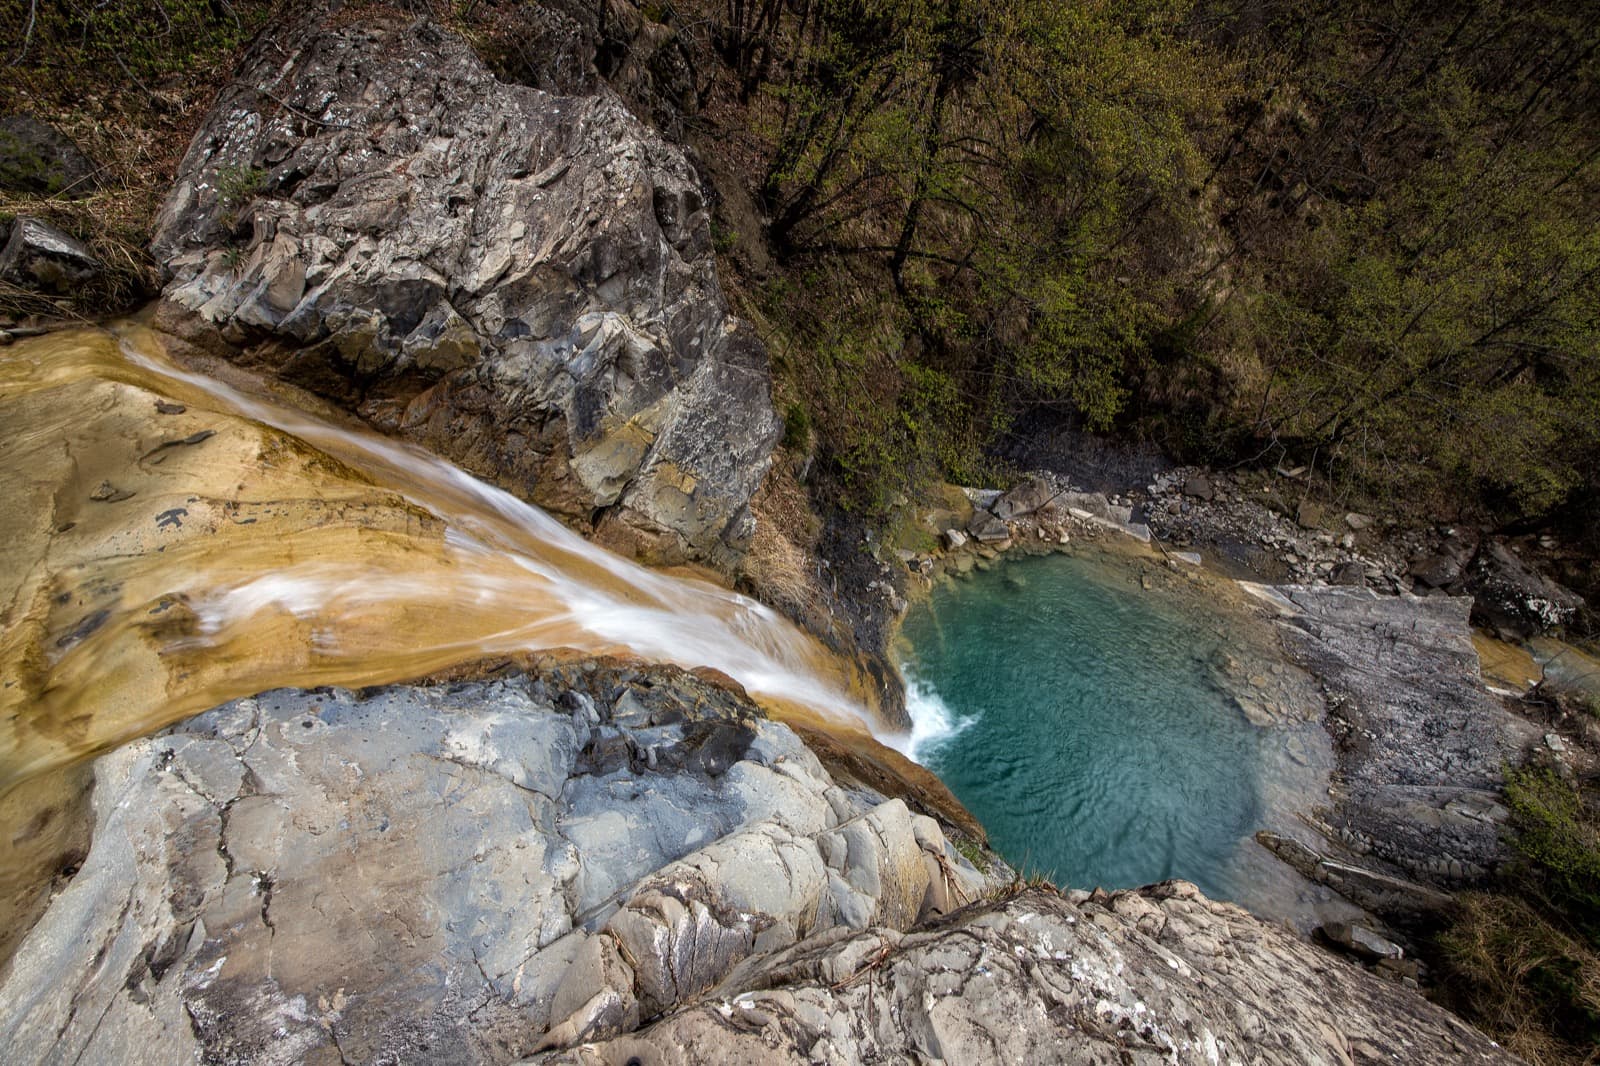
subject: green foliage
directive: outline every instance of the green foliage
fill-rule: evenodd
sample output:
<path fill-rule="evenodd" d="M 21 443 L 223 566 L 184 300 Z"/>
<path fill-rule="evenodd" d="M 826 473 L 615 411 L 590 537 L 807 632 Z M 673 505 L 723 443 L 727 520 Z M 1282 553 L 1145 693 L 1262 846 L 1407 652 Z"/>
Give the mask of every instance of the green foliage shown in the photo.
<path fill-rule="evenodd" d="M 988 871 L 988 861 L 984 854 L 982 847 L 970 839 L 964 837 L 954 837 L 951 841 L 958 852 L 975 868 L 981 871 Z"/>
<path fill-rule="evenodd" d="M 1507 774 L 1506 799 L 1513 816 L 1513 842 L 1519 854 L 1530 864 L 1532 876 L 1551 901 L 1594 944 L 1600 947 L 1600 815 L 1578 789 L 1548 770 L 1524 769 Z"/>
<path fill-rule="evenodd" d="M 752 106 L 751 121 L 769 149 L 762 189 L 777 252 L 789 262 L 845 264 L 878 319 L 900 323 L 896 343 L 867 345 L 882 357 L 875 389 L 833 388 L 865 372 L 837 345 L 819 337 L 814 412 L 838 402 L 819 422 L 858 507 L 879 513 L 886 490 L 936 472 L 962 480 L 983 470 L 985 447 L 1018 411 L 1040 405 L 1078 413 L 1098 429 L 1112 426 L 1132 394 L 1128 375 L 1161 325 L 1171 286 L 1126 284 L 1148 251 L 1126 240 L 1133 227 L 1168 228 L 1196 214 L 1188 191 L 1205 164 L 1190 130 L 1216 113 L 1230 68 L 1182 37 L 1183 5 L 1172 0 L 1005 0 L 999 4 L 974 0 L 816 0 L 801 23 L 769 22 L 767 47 L 780 57 Z M 768 311 L 790 321 L 805 320 L 815 300 L 792 291 Z M 887 278 L 863 278 L 875 260 L 888 268 Z"/>
<path fill-rule="evenodd" d="M 826 491 L 843 507 L 881 524 L 889 521 L 901 496 L 918 497 L 930 481 L 960 467 L 975 452 L 971 413 L 948 374 L 908 356 L 902 318 L 853 291 L 849 276 L 818 275 L 809 290 L 780 284 L 762 295 L 771 326 L 775 368 L 788 379 L 784 391 L 800 398 L 785 407 L 785 446 L 795 450 L 815 448 Z"/>
<path fill-rule="evenodd" d="M 1091 430 L 1109 430 L 1127 397 L 1123 374 L 1126 357 L 1141 346 L 1141 320 L 1148 312 L 1126 291 L 1114 286 L 1098 285 L 1088 278 L 1058 274 L 1042 277 L 1029 294 L 1035 313 L 1029 336 L 1014 354 L 1015 391 L 1025 399 L 1040 404 L 1064 399 L 1076 407 Z"/>
<path fill-rule="evenodd" d="M 1462 0 L 999 0 L 815 0 L 805 5 L 739 4 L 739 76 L 750 127 L 766 148 L 760 186 L 775 252 L 792 267 L 846 269 L 911 342 L 884 369 L 900 378 L 911 363 L 944 376 L 973 426 L 967 456 L 941 455 L 941 466 L 969 466 L 1017 414 L 1044 408 L 1098 429 L 1139 427 L 1193 458 L 1308 462 L 1337 483 L 1419 508 L 1475 506 L 1504 521 L 1543 517 L 1600 490 L 1600 126 L 1600 24 L 1553 0 L 1516 4 Z M 845 448 L 859 468 L 880 465 L 904 449 L 858 441 Z M 930 438 L 911 409 L 902 436 Z"/>
<path fill-rule="evenodd" d="M 1235 247 L 1210 269 L 1233 271 L 1238 283 L 1210 343 L 1230 352 L 1240 389 L 1234 417 L 1250 412 L 1252 432 L 1372 491 L 1481 501 L 1509 519 L 1537 517 L 1595 486 L 1594 461 L 1600 454 L 1600 326 L 1599 131 L 1590 120 L 1600 100 L 1595 54 L 1600 28 L 1554 3 L 1466 5 L 1407 2 L 1383 10 L 1361 0 L 1324 0 L 1316 4 L 1204 5 L 1216 24 L 1246 28 L 1242 47 L 1256 80 L 1211 193 L 1227 206 L 1227 229 Z"/>
<path fill-rule="evenodd" d="M 787 408 L 784 417 L 784 429 L 782 441 L 784 447 L 792 451 L 803 451 L 810 446 L 812 430 L 810 417 L 804 406 L 798 403 L 790 403 Z"/>
<path fill-rule="evenodd" d="M 257 167 L 243 166 L 224 166 L 217 170 L 213 179 L 220 204 L 229 211 L 235 211 L 247 205 L 249 201 L 263 190 L 268 171 Z"/>
<path fill-rule="evenodd" d="M 102 75 L 119 70 L 130 79 L 152 80 L 214 62 L 248 40 L 267 15 L 268 3 L 218 3 L 213 0 L 111 0 L 102 3 L 62 2 L 32 4 L 11 0 L 14 18 L 7 17 L 7 25 L 19 28 L 9 39 L 16 49 L 14 61 L 41 70 L 52 70 L 76 82 L 91 70 Z"/>

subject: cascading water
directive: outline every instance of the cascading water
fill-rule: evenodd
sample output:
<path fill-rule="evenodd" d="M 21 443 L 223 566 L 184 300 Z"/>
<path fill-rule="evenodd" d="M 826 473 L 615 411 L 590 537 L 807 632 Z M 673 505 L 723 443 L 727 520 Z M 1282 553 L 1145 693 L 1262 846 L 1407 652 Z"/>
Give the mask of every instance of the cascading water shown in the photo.
<path fill-rule="evenodd" d="M 540 510 L 414 447 L 257 397 L 170 363 L 149 330 L 129 325 L 116 330 L 63 333 L 17 345 L 0 360 L 0 442 L 8 468 L 30 471 L 28 483 L 0 528 L 6 599 L 0 658 L 7 680 L 0 694 L 0 792 L 29 776 L 241 695 L 281 685 L 368 685 L 413 677 L 480 656 L 556 648 L 621 654 L 722 671 L 770 704 L 845 732 L 865 732 L 869 718 L 835 661 L 818 643 L 762 604 L 701 579 L 645 569 L 586 541 Z"/>
<path fill-rule="evenodd" d="M 837 658 L 773 610 L 700 577 L 645 569 L 583 539 L 545 513 L 417 448 L 374 433 L 334 412 L 316 415 L 173 365 L 150 330 L 129 326 L 61 333 L 16 345 L 0 355 L 0 452 L 11 490 L 0 524 L 0 800 L 18 826 L 82 800 L 82 786 L 47 772 L 236 697 L 276 687 L 367 686 L 412 679 L 485 657 L 561 649 L 715 668 L 790 720 L 842 738 L 855 755 L 870 746 L 873 719 Z M 964 742 L 979 743 L 1001 719 L 992 711 L 974 713 L 923 661 L 910 679 L 911 733 L 882 739 L 949 774 L 960 795 L 969 783 L 952 757 Z M 1034 808 L 1013 802 L 986 811 L 981 793 L 965 793 L 999 838 L 1013 830 L 1028 842 L 1071 813 L 1050 803 L 1045 782 L 1024 789 Z M 23 833 L 16 858 L 0 847 L 0 903 L 25 896 L 29 862 L 53 862 L 66 843 Z M 1014 679 L 1004 687 L 1025 722 L 1048 706 Z M 944 790 L 920 769 L 892 759 L 891 771 L 931 796 Z M 1037 651 L 1021 646 L 998 654 L 1010 669 L 1040 672 Z M 986 631 L 955 645 L 972 652 L 1000 635 L 996 625 Z M 1019 778 L 973 763 L 987 787 Z M 926 618 L 919 612 L 908 633 L 927 652 Z M 1002 587 L 996 602 L 1012 612 L 1028 599 Z M 994 690 L 997 666 L 972 675 L 984 691 Z M 1029 616 L 1016 622 L 1048 634 L 1057 625 Z M 1112 840 L 1107 848 L 1137 856 L 1137 842 Z M 1035 762 L 1048 745 L 1038 738 L 1022 745 Z M 1091 688 L 1106 681 L 1086 672 L 1074 683 Z M 74 820 L 55 818 L 52 834 L 69 832 Z M 1054 772 L 1078 757 L 1068 754 L 1043 768 Z M 1024 845 L 1018 862 L 1040 859 Z M 1253 869 L 1252 881 L 1277 874 Z"/>

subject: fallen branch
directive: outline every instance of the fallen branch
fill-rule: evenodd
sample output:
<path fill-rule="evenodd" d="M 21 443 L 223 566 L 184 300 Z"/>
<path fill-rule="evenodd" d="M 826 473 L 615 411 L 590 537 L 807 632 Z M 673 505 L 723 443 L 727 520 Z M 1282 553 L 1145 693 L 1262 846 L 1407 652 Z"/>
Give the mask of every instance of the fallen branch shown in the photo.
<path fill-rule="evenodd" d="M 885 942 L 869 961 L 855 971 L 849 976 L 830 986 L 830 991 L 837 992 L 853 984 L 866 974 L 882 965 L 892 952 L 892 945 Z"/>

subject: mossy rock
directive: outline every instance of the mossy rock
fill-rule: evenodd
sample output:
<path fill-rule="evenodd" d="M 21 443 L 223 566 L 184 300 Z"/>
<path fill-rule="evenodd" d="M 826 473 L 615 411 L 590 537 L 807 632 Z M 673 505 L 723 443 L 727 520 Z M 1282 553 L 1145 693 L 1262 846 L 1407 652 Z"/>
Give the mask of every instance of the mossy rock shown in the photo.
<path fill-rule="evenodd" d="M 92 161 L 65 135 L 30 115 L 20 114 L 0 118 L 0 189 L 19 194 L 45 196 L 65 195 L 70 198 L 83 198 L 94 191 L 96 169 Z"/>

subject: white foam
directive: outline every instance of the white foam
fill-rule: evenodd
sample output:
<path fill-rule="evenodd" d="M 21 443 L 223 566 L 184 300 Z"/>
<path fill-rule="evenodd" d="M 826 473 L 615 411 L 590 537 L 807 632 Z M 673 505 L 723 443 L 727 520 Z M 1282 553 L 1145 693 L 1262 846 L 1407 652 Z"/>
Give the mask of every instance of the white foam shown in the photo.
<path fill-rule="evenodd" d="M 971 716 L 963 717 L 955 714 L 931 684 L 906 672 L 906 707 L 912 726 L 910 733 L 883 739 L 908 758 L 920 764 L 935 750 L 973 724 L 976 718 Z"/>

